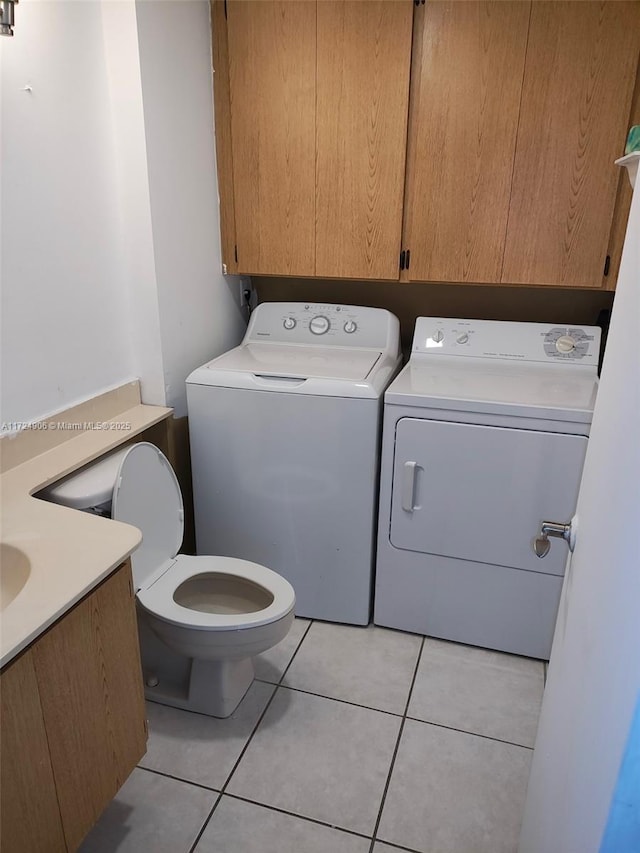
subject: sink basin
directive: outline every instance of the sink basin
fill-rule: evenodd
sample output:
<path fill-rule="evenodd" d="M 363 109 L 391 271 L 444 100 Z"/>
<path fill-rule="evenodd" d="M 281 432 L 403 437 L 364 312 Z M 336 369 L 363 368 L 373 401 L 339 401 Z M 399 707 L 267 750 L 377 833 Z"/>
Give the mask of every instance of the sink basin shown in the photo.
<path fill-rule="evenodd" d="M 4 610 L 18 595 L 25 585 L 29 577 L 31 569 L 28 557 L 20 550 L 12 545 L 0 544 L 0 611 Z"/>

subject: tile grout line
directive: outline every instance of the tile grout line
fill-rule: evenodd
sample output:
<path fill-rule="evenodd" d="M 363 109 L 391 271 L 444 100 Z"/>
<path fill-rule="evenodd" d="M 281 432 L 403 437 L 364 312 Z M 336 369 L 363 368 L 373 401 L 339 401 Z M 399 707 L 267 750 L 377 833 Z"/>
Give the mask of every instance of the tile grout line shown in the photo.
<path fill-rule="evenodd" d="M 208 791 L 213 793 L 220 794 L 219 790 L 205 784 L 182 778 L 160 770 L 139 765 L 138 764 L 137 769 L 156 775 L 176 781 L 180 783 Z"/>
<path fill-rule="evenodd" d="M 315 818 L 307 816 L 278 807 L 259 802 L 243 796 L 231 793 L 226 793 L 225 796 L 272 811 L 285 815 L 310 823 L 322 826 L 328 828 L 366 840 L 370 840 L 370 836 L 350 829 Z"/>
<path fill-rule="evenodd" d="M 326 699 L 370 711 L 400 718 L 405 717 L 413 721 L 446 729 L 477 737 L 526 749 L 532 750 L 534 747 L 505 739 L 496 737 L 434 721 L 411 716 L 405 712 L 401 713 L 390 711 L 324 694 L 277 682 L 269 682 L 259 679 L 255 679 L 264 684 L 281 687 L 287 690 Z"/>
<path fill-rule="evenodd" d="M 534 747 L 525 745 L 511 741 L 459 728 L 440 723 L 424 720 L 419 718 L 406 715 L 406 719 L 416 722 L 437 727 L 471 736 L 489 740 L 496 743 L 500 743 L 528 750 L 533 752 Z"/>
<path fill-rule="evenodd" d="M 225 791 L 225 796 L 268 810 L 273 811 L 307 822 L 315 824 L 364 839 L 370 840 L 371 836 L 366 833 L 362 833 L 318 819 L 275 806 L 266 804 L 253 799 Z M 217 795 L 218 800 L 222 795 L 222 791 L 198 782 L 186 780 L 168 773 L 150 768 L 139 766 L 137 769 L 172 780 L 184 785 L 197 788 Z M 419 853 L 408 848 L 400 848 L 408 850 L 412 853 Z"/>
<path fill-rule="evenodd" d="M 310 630 L 315 620 L 310 620 L 292 656 L 284 670 L 278 682 L 277 681 L 277 686 L 281 686 L 284 679 L 300 649 Z"/>
<path fill-rule="evenodd" d="M 425 642 L 425 637 L 423 637 L 417 658 L 411 683 L 394 750 L 388 772 L 378 813 L 371 838 L 371 843 L 369 849 L 369 853 L 373 853 L 377 840 L 377 836 L 388 791 L 400 744 L 417 675 L 421 660 Z"/>
<path fill-rule="evenodd" d="M 394 712 L 354 702 L 337 697 L 315 692 L 286 684 L 279 683 L 277 686 L 287 690 L 326 699 L 366 710 L 399 718 L 403 717 L 403 713 Z"/>
<path fill-rule="evenodd" d="M 375 846 L 375 844 L 383 844 L 388 847 L 393 851 L 397 850 L 401 853 L 425 853 L 425 851 L 422 851 L 415 848 L 406 847 L 395 843 L 386 842 L 379 839 L 374 838 L 373 840 L 374 848 Z"/>
<path fill-rule="evenodd" d="M 223 796 L 230 781 L 267 712 L 275 697 L 279 688 L 279 682 L 274 688 L 273 692 L 262 711 L 228 776 L 220 790 L 219 795 L 209 813 L 205 819 L 193 843 L 189 849 L 189 853 L 194 853 L 198 844 L 217 808 Z M 282 675 L 281 680 L 285 675 L 297 654 L 313 623 L 312 619 L 307 627 Z"/>

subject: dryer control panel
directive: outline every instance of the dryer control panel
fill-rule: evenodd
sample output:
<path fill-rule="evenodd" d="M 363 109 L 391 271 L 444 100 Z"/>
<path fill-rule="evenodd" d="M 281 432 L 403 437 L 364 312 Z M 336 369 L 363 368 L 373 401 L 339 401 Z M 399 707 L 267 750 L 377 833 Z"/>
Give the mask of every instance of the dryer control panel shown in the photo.
<path fill-rule="evenodd" d="M 492 321 L 431 317 L 419 317 L 416 321 L 412 350 L 412 357 L 440 355 L 531 362 L 569 363 L 597 366 L 598 362 L 601 331 L 599 327 L 583 327 L 521 322 Z"/>
<path fill-rule="evenodd" d="M 272 302 L 259 304 L 252 314 L 244 342 L 267 341 L 281 343 L 306 344 L 397 351 L 399 344 L 399 326 L 397 318 L 387 310 L 370 307 L 307 302 L 301 303 Z"/>

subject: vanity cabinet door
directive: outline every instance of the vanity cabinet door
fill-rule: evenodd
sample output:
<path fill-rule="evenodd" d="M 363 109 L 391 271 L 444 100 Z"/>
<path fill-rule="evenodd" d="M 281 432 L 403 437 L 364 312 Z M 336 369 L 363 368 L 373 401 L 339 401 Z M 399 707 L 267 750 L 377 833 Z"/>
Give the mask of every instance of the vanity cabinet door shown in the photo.
<path fill-rule="evenodd" d="M 50 629 L 33 647 L 33 657 L 65 838 L 69 849 L 75 850 L 146 751 L 146 721 L 134 599 L 130 566 L 127 562 Z"/>
<path fill-rule="evenodd" d="M 62 853 L 67 850 L 60 817 L 52 768 L 34 666 L 32 653 L 29 649 L 5 668 L 0 676 L 0 816 L 0 849 L 9 853 Z"/>

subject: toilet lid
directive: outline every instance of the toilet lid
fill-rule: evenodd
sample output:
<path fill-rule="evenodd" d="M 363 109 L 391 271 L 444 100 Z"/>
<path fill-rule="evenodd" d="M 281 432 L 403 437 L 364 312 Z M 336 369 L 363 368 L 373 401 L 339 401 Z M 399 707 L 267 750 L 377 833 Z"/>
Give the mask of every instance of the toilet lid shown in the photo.
<path fill-rule="evenodd" d="M 142 544 L 131 556 L 133 578 L 136 591 L 143 587 L 161 566 L 175 557 L 181 545 L 184 529 L 184 515 L 182 495 L 176 476 L 168 460 L 158 448 L 147 442 L 141 442 L 131 447 L 123 457 L 117 474 L 112 503 L 112 518 L 133 525 L 141 530 L 143 538 Z"/>

